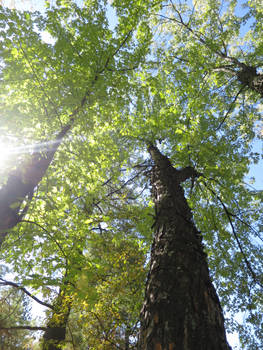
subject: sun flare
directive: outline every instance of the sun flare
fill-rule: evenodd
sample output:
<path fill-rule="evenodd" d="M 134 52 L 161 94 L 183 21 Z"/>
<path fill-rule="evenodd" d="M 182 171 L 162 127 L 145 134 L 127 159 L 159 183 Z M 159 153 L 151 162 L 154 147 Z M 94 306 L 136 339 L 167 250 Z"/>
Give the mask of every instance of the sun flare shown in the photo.
<path fill-rule="evenodd" d="M 6 166 L 5 165 L 10 157 L 11 150 L 11 146 L 4 142 L 0 141 L 0 167 Z"/>
<path fill-rule="evenodd" d="M 12 167 L 17 165 L 17 163 L 21 160 L 21 156 L 26 153 L 31 153 L 33 148 L 32 145 L 27 145 L 21 144 L 17 138 L 13 137 L 8 137 L 0 136 L 0 170 L 5 171 L 10 166 Z"/>

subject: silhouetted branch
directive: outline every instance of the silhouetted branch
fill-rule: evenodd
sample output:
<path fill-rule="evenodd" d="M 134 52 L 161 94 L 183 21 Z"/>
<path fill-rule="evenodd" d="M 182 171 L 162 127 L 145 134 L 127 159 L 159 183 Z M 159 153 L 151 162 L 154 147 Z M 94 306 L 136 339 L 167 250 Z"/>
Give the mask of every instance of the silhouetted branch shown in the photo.
<path fill-rule="evenodd" d="M 38 303 L 42 305 L 51 309 L 53 309 L 53 306 L 47 303 L 42 301 L 30 293 L 28 290 L 14 282 L 9 281 L 5 280 L 2 278 L 0 278 L 0 285 L 6 286 L 10 286 L 20 290 L 24 292 L 27 295 Z"/>
<path fill-rule="evenodd" d="M 47 329 L 47 327 L 41 327 L 25 326 L 15 326 L 13 327 L 0 327 L 0 331 L 3 330 L 22 330 L 39 331 L 46 331 Z"/>

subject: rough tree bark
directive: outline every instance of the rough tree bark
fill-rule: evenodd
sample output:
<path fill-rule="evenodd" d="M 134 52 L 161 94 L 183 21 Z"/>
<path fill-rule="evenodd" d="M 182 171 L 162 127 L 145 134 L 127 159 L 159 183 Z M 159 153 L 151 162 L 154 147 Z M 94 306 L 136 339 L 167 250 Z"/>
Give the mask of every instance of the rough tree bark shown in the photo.
<path fill-rule="evenodd" d="M 193 222 L 191 211 L 184 196 L 184 192 L 180 184 L 187 179 L 200 176 L 193 168 L 189 167 L 179 170 L 173 168 L 168 158 L 161 154 L 155 146 L 150 145 L 148 150 L 154 162 L 152 177 L 152 186 L 156 212 L 155 235 L 151 253 L 150 270 L 147 279 L 145 300 L 141 315 L 141 331 L 139 345 L 139 350 L 231 350 L 225 337 L 224 320 L 219 300 L 210 278 L 206 258 L 201 241 L 201 237 Z"/>

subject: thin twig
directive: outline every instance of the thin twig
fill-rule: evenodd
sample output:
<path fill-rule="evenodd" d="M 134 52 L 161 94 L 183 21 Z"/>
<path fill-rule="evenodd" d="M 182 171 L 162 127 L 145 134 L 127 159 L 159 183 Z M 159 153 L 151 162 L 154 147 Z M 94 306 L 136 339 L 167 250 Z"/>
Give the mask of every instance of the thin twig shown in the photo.
<path fill-rule="evenodd" d="M 58 247 L 62 254 L 65 259 L 66 265 L 68 265 L 68 258 L 61 245 L 57 241 L 50 233 L 48 230 L 47 230 L 41 225 L 33 221 L 29 220 L 21 220 L 21 222 L 23 222 L 33 224 L 39 227 L 49 236 L 51 240 L 55 242 L 55 243 Z"/>
<path fill-rule="evenodd" d="M 236 102 L 238 97 L 244 89 L 246 87 L 244 86 L 243 85 L 237 93 L 230 105 L 225 115 L 219 125 L 215 130 L 216 131 L 218 131 L 222 126 L 229 115 L 231 113 Z"/>
<path fill-rule="evenodd" d="M 244 251 L 241 243 L 239 239 L 238 235 L 236 231 L 232 220 L 231 217 L 235 217 L 235 214 L 233 214 L 229 211 L 227 207 L 220 197 L 214 192 L 214 190 L 207 186 L 207 185 L 204 181 L 204 184 L 209 191 L 215 196 L 222 206 L 227 217 L 233 233 L 235 239 L 237 243 L 239 249 L 244 259 L 246 265 L 255 283 L 259 284 L 262 288 L 263 287 L 252 267 Z"/>

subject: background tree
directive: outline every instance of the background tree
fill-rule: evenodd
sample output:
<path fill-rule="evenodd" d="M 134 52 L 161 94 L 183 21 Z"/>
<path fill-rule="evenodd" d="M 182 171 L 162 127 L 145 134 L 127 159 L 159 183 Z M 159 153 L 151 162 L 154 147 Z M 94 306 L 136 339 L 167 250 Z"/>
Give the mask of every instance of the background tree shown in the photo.
<path fill-rule="evenodd" d="M 78 125 L 87 128 L 88 121 L 95 127 L 95 118 L 86 119 L 88 110 L 84 110 L 87 106 L 97 112 L 99 100 L 104 101 L 99 107 L 103 110 L 103 104 L 109 106 L 110 100 L 118 98 L 127 80 L 127 72 L 135 67 L 143 54 L 145 44 L 141 44 L 138 40 L 135 49 L 131 53 L 133 25 L 138 25 L 139 17 L 133 17 L 128 21 L 124 18 L 115 32 L 117 36 L 113 38 L 113 34 L 108 27 L 106 15 L 106 5 L 97 1 L 91 2 L 81 10 L 74 2 L 69 1 L 66 6 L 59 7 L 48 11 L 45 18 L 38 14 L 35 18 L 27 13 L 19 13 L 2 8 L 2 19 L 4 29 L 1 33 L 5 39 L 5 43 L 2 48 L 2 57 L 4 64 L 2 71 L 2 90 L 6 97 L 2 106 L 2 111 L 8 119 L 8 123 L 14 122 L 14 113 L 21 116 L 31 115 L 29 124 L 21 126 L 20 132 L 26 128 L 28 138 L 34 141 L 44 139 L 31 152 L 36 153 L 9 174 L 9 178 L 1 189 L 0 196 L 0 210 L 2 241 L 6 235 L 5 231 L 13 227 L 21 221 L 28 208 L 28 203 L 32 198 L 35 188 L 40 182 L 51 162 L 58 147 L 78 118 Z M 41 40 L 40 31 L 50 34 L 55 45 L 48 44 Z M 118 79 L 119 90 L 113 89 L 114 79 Z M 24 94 L 25 90 L 29 91 L 27 98 Z M 24 88 L 19 87 L 22 79 Z M 13 27 L 16 22 L 18 27 Z M 6 123 L 7 119 L 2 122 Z"/>

